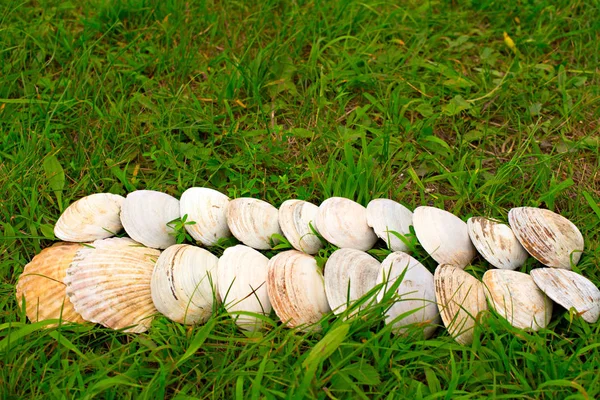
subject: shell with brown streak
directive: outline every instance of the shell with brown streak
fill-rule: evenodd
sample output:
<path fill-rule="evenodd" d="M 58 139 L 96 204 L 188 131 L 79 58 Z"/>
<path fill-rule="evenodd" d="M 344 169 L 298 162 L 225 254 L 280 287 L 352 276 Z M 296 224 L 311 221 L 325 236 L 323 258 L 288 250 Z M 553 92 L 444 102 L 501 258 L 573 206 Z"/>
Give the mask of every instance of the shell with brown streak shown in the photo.
<path fill-rule="evenodd" d="M 319 209 L 316 205 L 302 200 L 287 200 L 281 206 L 279 210 L 279 224 L 285 236 L 293 247 L 308 254 L 316 254 L 323 246 L 320 239 L 312 230 L 310 224 L 316 231 L 315 224 L 316 216 Z"/>
<path fill-rule="evenodd" d="M 186 224 L 185 227 L 188 233 L 197 241 L 206 246 L 213 246 L 222 238 L 230 237 L 231 233 L 227 224 L 226 214 L 228 205 L 230 200 L 227 196 L 215 190 L 208 188 L 193 187 L 186 190 L 182 195 L 180 199 L 180 212 L 181 216 L 187 215 L 186 222 L 196 222 L 193 224 Z"/>
<path fill-rule="evenodd" d="M 411 232 L 409 228 L 412 224 L 413 213 L 408 209 L 402 205 L 392 200 L 386 199 L 374 199 L 366 206 L 367 214 L 367 224 L 372 227 L 379 238 L 385 241 L 389 249 L 393 251 L 407 251 L 408 247 L 397 235 L 405 236 Z"/>
<path fill-rule="evenodd" d="M 240 198 L 230 201 L 227 210 L 227 223 L 233 235 L 244 244 L 255 249 L 264 250 L 271 249 L 271 236 L 275 234 L 283 235 L 278 222 L 278 210 L 270 204 L 262 200 L 251 198 Z"/>
<path fill-rule="evenodd" d="M 467 220 L 468 231 L 472 242 L 480 254 L 491 264 L 496 268 L 513 270 L 518 268 L 524 264 L 529 255 L 521 245 L 517 239 L 509 226 L 483 217 L 474 217 Z"/>

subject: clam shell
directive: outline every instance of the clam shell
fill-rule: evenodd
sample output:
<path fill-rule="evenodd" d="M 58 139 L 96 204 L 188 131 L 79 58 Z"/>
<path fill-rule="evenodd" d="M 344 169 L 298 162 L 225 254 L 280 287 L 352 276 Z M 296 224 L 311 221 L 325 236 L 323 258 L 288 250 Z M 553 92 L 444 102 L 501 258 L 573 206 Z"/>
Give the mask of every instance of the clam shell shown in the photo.
<path fill-rule="evenodd" d="M 180 208 L 179 201 L 173 197 L 167 194 L 155 191 L 147 190 L 139 190 L 128 194 L 122 205 L 121 215 L 121 219 L 124 229 L 131 238 L 147 247 L 160 249 L 164 249 L 176 243 L 176 238 L 172 235 L 173 229 L 166 224 L 180 217 Z"/>
<path fill-rule="evenodd" d="M 293 247 L 308 254 L 316 254 L 323 246 L 319 238 L 313 233 L 313 231 L 309 225 L 310 223 L 316 231 L 315 222 L 319 208 L 315 204 L 300 200 L 287 200 L 281 206 L 279 210 L 279 224 L 285 236 Z"/>
<path fill-rule="evenodd" d="M 478 251 L 490 264 L 497 268 L 513 270 L 522 266 L 528 257 L 528 254 L 517 239 L 509 226 L 483 217 L 474 217 L 467 220 L 468 232 L 471 240 Z"/>
<path fill-rule="evenodd" d="M 381 266 L 380 262 L 365 252 L 353 249 L 338 249 L 329 257 L 325 265 L 324 274 L 325 290 L 329 306 L 335 314 L 343 313 L 351 304 L 362 297 L 368 292 L 375 287 Z M 368 300 L 365 304 L 361 305 L 360 309 L 367 307 L 371 300 Z"/>
<path fill-rule="evenodd" d="M 600 314 L 600 290 L 588 279 L 572 271 L 562 269 L 544 268 L 539 268 L 531 271 L 531 276 L 536 284 L 547 296 L 560 305 L 567 309 L 574 308 L 584 320 L 590 323 L 594 323 L 598 321 Z"/>
<path fill-rule="evenodd" d="M 481 312 L 488 310 L 483 284 L 478 280 L 457 266 L 447 265 L 440 265 L 436 268 L 434 276 L 435 292 L 442 320 L 449 333 L 460 344 L 467 345 L 473 342 L 473 330 Z"/>
<path fill-rule="evenodd" d="M 507 270 L 487 270 L 483 277 L 483 282 L 486 288 L 486 295 L 496 311 L 509 322 L 512 326 L 522 329 L 531 329 L 536 331 L 547 326 L 550 321 L 552 314 L 552 302 L 536 285 L 532 277 L 527 274 L 515 271 Z"/>
<path fill-rule="evenodd" d="M 173 245 L 162 252 L 154 268 L 151 281 L 151 291 L 152 299 L 157 310 L 173 321 L 186 324 L 193 324 L 205 322 L 211 316 L 214 300 L 218 298 L 216 288 L 218 258 L 206 250 L 190 245 Z"/>
<path fill-rule="evenodd" d="M 56 237 L 62 240 L 70 242 L 88 242 L 113 236 L 121 230 L 122 226 L 120 218 L 121 206 L 124 200 L 123 196 L 107 193 L 97 193 L 81 198 L 70 205 L 61 215 L 55 225 L 54 229 L 54 233 Z"/>
<path fill-rule="evenodd" d="M 259 252 L 249 247 L 241 245 L 237 245 L 226 249 L 218 262 L 217 283 L 219 294 L 227 311 L 232 314 L 239 312 L 248 312 L 267 315 L 271 312 L 271 304 L 267 291 L 268 258 Z M 244 330 L 255 331 L 262 329 L 263 321 L 255 316 L 245 315 L 233 315 L 237 325 Z"/>
<path fill-rule="evenodd" d="M 367 223 L 367 215 L 366 208 L 359 204 L 349 199 L 337 197 L 333 197 L 326 200 L 320 205 L 316 220 L 317 231 L 329 242 L 340 248 L 351 248 L 364 251 L 371 249 L 377 240 L 377 237 L 373 230 Z"/>
<path fill-rule="evenodd" d="M 508 215 L 510 225 L 515 235 L 526 251 L 543 264 L 549 267 L 571 269 L 571 256 L 574 265 L 578 263 L 584 248 L 584 240 L 582 234 L 572 222 L 558 214 L 546 209 L 530 207 L 511 208 Z"/>
<path fill-rule="evenodd" d="M 182 195 L 180 199 L 180 212 L 181 216 L 187 215 L 187 222 L 195 221 L 195 224 L 186 224 L 185 227 L 188 233 L 197 241 L 201 243 L 205 246 L 213 246 L 217 243 L 219 239 L 230 237 L 231 233 L 227 224 L 226 213 L 229 202 L 229 198 L 225 195 L 213 189 L 194 187 L 186 190 Z"/>
<path fill-rule="evenodd" d="M 434 207 L 422 206 L 416 208 L 413 215 L 413 226 L 417 237 L 422 246 L 433 259 L 441 264 L 450 264 L 464 269 L 476 255 L 476 251 L 469 237 L 466 223 L 456 216 L 444 210 Z"/>
<path fill-rule="evenodd" d="M 85 247 L 79 250 L 68 269 L 65 281 L 67 285 L 67 294 L 75 309 L 86 320 L 114 329 L 122 329 L 126 332 L 144 332 L 149 328 L 156 310 L 152 300 L 150 284 L 155 263 L 160 254 L 159 250 L 147 248 L 128 238 L 109 238 L 93 242 L 92 247 Z"/>
<path fill-rule="evenodd" d="M 408 251 L 408 246 L 392 232 L 402 235 L 406 235 L 410 233 L 409 227 L 412 223 L 413 213 L 408 209 L 402 205 L 392 200 L 386 199 L 375 199 L 368 203 L 367 208 L 367 223 L 374 231 L 379 238 L 385 241 L 389 249 L 393 251 Z"/>
<path fill-rule="evenodd" d="M 269 261 L 269 267 L 267 284 L 269 296 L 275 311 L 281 321 L 291 328 L 298 328 L 304 331 L 319 331 L 322 327 L 315 325 L 330 309 L 325 293 L 324 278 L 313 256 L 294 250 L 290 250 L 278 254 Z"/>
<path fill-rule="evenodd" d="M 377 284 L 385 284 L 377 297 L 380 303 L 383 299 L 384 295 L 401 275 L 406 271 L 402 281 L 396 290 L 395 303 L 386 311 L 386 323 L 394 323 L 394 333 L 403 334 L 407 331 L 406 325 L 417 324 L 423 328 L 424 337 L 429 339 L 441 321 L 435 295 L 434 275 L 414 258 L 403 252 L 395 252 L 386 257 L 382 263 L 378 277 Z M 417 311 L 399 320 L 396 320 L 399 316 L 413 310 Z"/>
<path fill-rule="evenodd" d="M 270 239 L 272 235 L 276 234 L 283 235 L 278 222 L 278 209 L 266 202 L 258 199 L 250 198 L 239 198 L 234 200 L 230 201 L 227 211 L 227 221 L 229 228 L 234 236 L 243 243 L 248 246 L 257 249 L 264 250 L 271 249 Z"/>
<path fill-rule="evenodd" d="M 20 308 L 24 297 L 26 304 L 26 314 L 32 323 L 49 319 L 60 319 L 66 322 L 84 323 L 85 321 L 76 311 L 66 294 L 66 285 L 64 281 L 67 269 L 78 251 L 85 246 L 77 243 L 56 243 L 51 247 L 44 249 L 27 264 L 19 278 L 16 287 L 17 302 Z"/>

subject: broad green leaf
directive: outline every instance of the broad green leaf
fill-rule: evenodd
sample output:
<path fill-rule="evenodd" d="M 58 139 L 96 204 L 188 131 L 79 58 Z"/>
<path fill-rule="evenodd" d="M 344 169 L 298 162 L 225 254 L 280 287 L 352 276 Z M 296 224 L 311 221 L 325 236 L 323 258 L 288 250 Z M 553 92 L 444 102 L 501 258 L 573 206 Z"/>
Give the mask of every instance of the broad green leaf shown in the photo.
<path fill-rule="evenodd" d="M 43 162 L 43 166 L 48 183 L 50 187 L 54 192 L 60 207 L 62 208 L 62 190 L 64 189 L 65 181 L 65 176 L 64 171 L 59 161 L 56 156 L 52 155 L 45 158 Z"/>

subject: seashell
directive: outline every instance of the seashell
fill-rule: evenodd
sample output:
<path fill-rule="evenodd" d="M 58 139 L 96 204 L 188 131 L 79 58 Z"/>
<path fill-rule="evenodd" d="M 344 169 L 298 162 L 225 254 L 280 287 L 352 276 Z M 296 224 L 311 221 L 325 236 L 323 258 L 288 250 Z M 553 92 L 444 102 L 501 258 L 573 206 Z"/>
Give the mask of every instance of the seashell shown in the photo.
<path fill-rule="evenodd" d="M 268 258 L 259 252 L 249 247 L 241 245 L 237 245 L 226 249 L 218 262 L 217 279 L 218 291 L 228 313 L 245 312 L 267 315 L 271 312 L 271 304 L 267 291 Z M 234 315 L 233 317 L 237 325 L 244 330 L 255 331 L 262 329 L 263 320 L 253 315 Z"/>
<path fill-rule="evenodd" d="M 239 240 L 246 245 L 253 248 L 263 250 L 271 249 L 270 239 L 272 235 L 276 234 L 283 235 L 278 223 L 278 210 L 270 204 L 262 200 L 251 198 L 239 198 L 234 200 L 230 201 L 227 211 L 227 223 L 233 235 Z"/>
<path fill-rule="evenodd" d="M 377 240 L 377 237 L 373 230 L 367 223 L 367 215 L 366 208 L 359 204 L 349 199 L 338 197 L 333 197 L 326 200 L 320 205 L 316 220 L 317 231 L 329 242 L 340 248 L 351 248 L 364 251 L 371 249 Z"/>
<path fill-rule="evenodd" d="M 190 325 L 204 322 L 211 316 L 214 300 L 218 298 L 216 288 L 218 258 L 206 250 L 190 245 L 173 245 L 162 252 L 155 265 L 151 280 L 151 291 L 152 299 L 157 310 L 173 321 Z"/>
<path fill-rule="evenodd" d="M 480 254 L 492 265 L 496 268 L 514 270 L 522 266 L 526 261 L 528 254 L 517 239 L 509 226 L 483 217 L 472 217 L 467 222 L 468 232 L 472 242 Z"/>
<path fill-rule="evenodd" d="M 65 322 L 84 323 L 85 321 L 76 311 L 66 294 L 66 285 L 64 281 L 67 269 L 78 251 L 85 247 L 77 243 L 57 243 L 52 246 L 43 250 L 26 265 L 18 280 L 16 287 L 17 306 L 21 307 L 23 299 L 25 299 L 26 314 L 31 322 L 36 322 L 51 319 L 59 319 Z"/>
<path fill-rule="evenodd" d="M 473 330 L 481 312 L 488 310 L 483 284 L 478 280 L 457 266 L 446 264 L 437 266 L 434 276 L 435 292 L 442 320 L 449 333 L 459 344 L 468 345 L 472 343 L 473 339 Z"/>
<path fill-rule="evenodd" d="M 269 261 L 269 266 L 267 283 L 268 291 L 274 310 L 281 321 L 291 328 L 298 328 L 303 331 L 320 331 L 321 327 L 316 324 L 330 309 L 325 292 L 324 279 L 314 257 L 295 250 L 290 250 L 278 254 Z"/>
<path fill-rule="evenodd" d="M 160 249 L 164 249 L 176 243 L 176 238 L 172 235 L 173 229 L 166 224 L 176 219 L 180 218 L 180 208 L 179 201 L 173 197 L 167 194 L 155 191 L 147 190 L 138 190 L 128 194 L 122 205 L 121 218 L 124 229 L 131 238 L 147 247 Z"/>
<path fill-rule="evenodd" d="M 413 215 L 413 226 L 417 237 L 422 246 L 433 259 L 441 264 L 450 264 L 464 269 L 476 255 L 476 251 L 469 237 L 466 223 L 456 216 L 444 210 L 433 207 L 422 206 L 416 208 Z"/>
<path fill-rule="evenodd" d="M 552 314 L 552 302 L 536 285 L 532 277 L 527 274 L 516 271 L 506 270 L 487 270 L 483 277 L 483 282 L 486 288 L 486 295 L 495 310 L 513 326 L 522 329 L 531 329 L 536 331 L 547 326 L 550 321 Z"/>
<path fill-rule="evenodd" d="M 155 263 L 160 254 L 159 250 L 147 248 L 128 238 L 109 238 L 93 242 L 91 247 L 85 247 L 79 250 L 68 269 L 65 281 L 67 285 L 67 294 L 75 309 L 86 320 L 114 329 L 122 329 L 126 332 L 141 333 L 149 328 L 156 310 L 152 300 L 150 284 Z"/>
<path fill-rule="evenodd" d="M 560 305 L 567 309 L 574 308 L 584 320 L 590 323 L 594 323 L 598 321 L 600 314 L 600 290 L 588 279 L 572 271 L 562 269 L 544 268 L 539 268 L 531 271 L 530 273 L 535 283 L 547 296 Z"/>
<path fill-rule="evenodd" d="M 584 240 L 582 234 L 572 222 L 558 214 L 546 209 L 530 207 L 519 207 L 510 210 L 508 216 L 510 225 L 515 235 L 526 251 L 543 264 L 549 267 L 571 269 L 571 256 L 574 266 L 578 263 L 584 248 Z"/>
<path fill-rule="evenodd" d="M 320 239 L 314 233 L 309 224 L 311 224 L 316 231 L 315 222 L 319 208 L 314 204 L 301 200 L 287 200 L 281 206 L 279 210 L 279 224 L 285 236 L 293 247 L 308 254 L 316 254 L 323 246 Z"/>
<path fill-rule="evenodd" d="M 385 294 L 400 276 L 406 271 L 402 281 L 396 290 L 396 295 L 394 303 L 386 312 L 386 323 L 393 323 L 395 333 L 404 335 L 407 331 L 406 325 L 417 324 L 423 328 L 424 338 L 430 338 L 441 321 L 435 295 L 434 275 L 414 258 L 403 252 L 395 252 L 386 257 L 382 263 L 380 272 L 378 277 L 377 284 L 384 284 L 383 289 L 378 294 L 377 298 L 380 303 L 383 299 Z M 400 316 L 413 310 L 417 311 L 399 320 L 395 320 Z"/>
<path fill-rule="evenodd" d="M 213 246 L 222 238 L 230 237 L 231 233 L 227 224 L 226 213 L 229 202 L 229 198 L 225 195 L 213 189 L 193 187 L 186 190 L 182 195 L 180 199 L 180 212 L 181 216 L 188 215 L 187 221 L 194 221 L 196 224 L 186 224 L 185 228 L 190 235 L 205 246 Z"/>
<path fill-rule="evenodd" d="M 402 235 L 406 235 L 410 233 L 409 227 L 412 223 L 413 213 L 408 209 L 402 205 L 392 200 L 386 199 L 375 199 L 368 203 L 367 208 L 367 224 L 374 229 L 374 231 L 379 238 L 385 241 L 389 249 L 393 251 L 408 251 L 408 246 L 392 232 Z"/>
<path fill-rule="evenodd" d="M 113 236 L 121 230 L 122 226 L 120 218 L 121 206 L 124 200 L 123 196 L 107 193 L 97 193 L 81 198 L 70 205 L 61 215 L 55 225 L 54 229 L 54 233 L 56 237 L 62 240 L 72 242 L 87 242 L 107 238 Z"/>
<path fill-rule="evenodd" d="M 335 314 L 341 314 L 354 302 L 362 297 L 368 292 L 375 287 L 381 266 L 380 262 L 365 252 L 353 249 L 346 248 L 337 250 L 329 257 L 325 265 L 324 272 L 325 291 L 329 305 Z M 365 304 L 361 305 L 360 309 L 367 307 L 371 301 L 369 299 Z"/>

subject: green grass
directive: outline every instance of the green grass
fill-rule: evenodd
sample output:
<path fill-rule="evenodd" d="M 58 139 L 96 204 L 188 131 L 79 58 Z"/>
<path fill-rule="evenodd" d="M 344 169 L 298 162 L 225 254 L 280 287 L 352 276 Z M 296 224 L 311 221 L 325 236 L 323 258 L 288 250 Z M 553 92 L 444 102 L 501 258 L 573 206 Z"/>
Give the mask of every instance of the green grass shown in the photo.
<path fill-rule="evenodd" d="M 600 7 L 596 1 L 535 1 L 405 2 L 402 6 L 382 1 L 273 1 L 93 0 L 84 2 L 3 0 L 0 4 L 0 389 L 2 399 L 39 398 L 285 398 L 498 398 L 590 399 L 600 397 L 600 324 L 589 325 L 557 306 L 549 327 L 535 334 L 515 329 L 495 314 L 486 315 L 471 347 L 459 346 L 440 328 L 430 341 L 395 336 L 383 325 L 379 308 L 348 322 L 330 317 L 323 320 L 323 333 L 310 335 L 289 331 L 274 319 L 262 338 L 245 337 L 221 309 L 206 325 L 186 327 L 158 317 L 147 334 L 130 335 L 90 326 L 64 326 L 52 329 L 28 323 L 16 304 L 14 285 L 25 264 L 53 240 L 52 226 L 69 202 L 94 192 L 126 193 L 136 189 L 156 189 L 178 196 L 190 186 L 209 186 L 234 197 L 254 196 L 279 205 L 288 198 L 302 198 L 318 204 L 328 196 L 343 195 L 365 204 L 374 197 L 390 197 L 412 208 L 421 205 L 440 206 L 464 218 L 481 214 L 506 220 L 510 207 L 530 205 L 551 208 L 572 220 L 584 234 L 586 250 L 576 270 L 600 284 L 600 74 Z M 468 270 L 480 279 L 487 265 L 479 259 Z M 415 252 L 432 271 L 435 266 L 419 247 Z M 531 258 L 523 271 L 539 266 Z"/>

